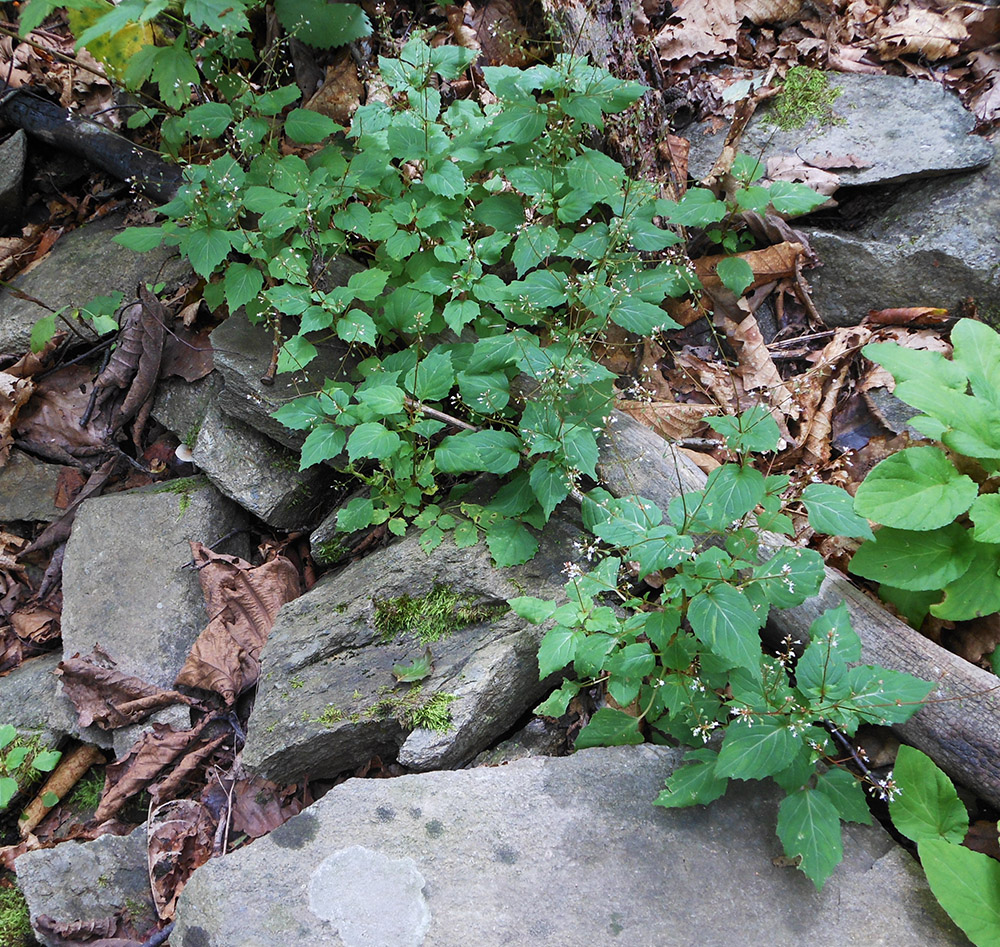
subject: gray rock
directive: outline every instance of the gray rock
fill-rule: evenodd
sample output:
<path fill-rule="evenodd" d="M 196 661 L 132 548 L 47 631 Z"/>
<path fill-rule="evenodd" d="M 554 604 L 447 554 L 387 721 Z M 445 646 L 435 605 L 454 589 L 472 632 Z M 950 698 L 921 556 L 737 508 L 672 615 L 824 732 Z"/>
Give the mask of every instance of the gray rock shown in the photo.
<path fill-rule="evenodd" d="M 0 353 L 19 354 L 29 349 L 31 328 L 38 319 L 49 314 L 49 310 L 14 294 L 14 290 L 39 300 L 52 309 L 81 307 L 96 297 L 121 291 L 127 300 L 135 295 L 139 281 L 157 279 L 172 288 L 191 275 L 190 267 L 170 248 L 161 248 L 142 255 L 112 242 L 112 238 L 123 229 L 124 213 L 115 213 L 72 232 L 59 239 L 44 259 L 30 271 L 13 278 L 9 287 L 0 287 Z"/>
<path fill-rule="evenodd" d="M 12 449 L 7 462 L 0 471 L 0 522 L 22 521 L 53 521 L 65 512 L 54 505 L 55 493 L 60 474 L 64 468 L 60 465 L 44 463 L 16 449 Z"/>
<path fill-rule="evenodd" d="M 62 629 L 64 654 L 89 654 L 97 643 L 116 661 L 119 670 L 165 688 L 171 688 L 191 646 L 208 621 L 197 573 L 186 566 L 190 561 L 189 539 L 211 544 L 246 525 L 242 511 L 202 478 L 189 478 L 139 490 L 86 500 L 78 511 L 64 559 Z M 218 550 L 245 554 L 243 542 Z"/>
<path fill-rule="evenodd" d="M 151 899 L 146 852 L 147 848 L 146 831 L 144 825 L 127 836 L 104 835 L 87 843 L 65 842 L 53 848 L 26 852 L 14 862 L 18 883 L 25 895 L 33 926 L 40 915 L 47 915 L 60 923 L 103 919 L 121 910 L 128 922 L 140 933 L 148 931 L 156 922 L 157 916 Z M 57 947 L 62 941 L 36 928 L 36 935 L 45 947 Z"/>
<path fill-rule="evenodd" d="M 739 145 L 742 153 L 767 158 L 790 155 L 807 162 L 853 155 L 866 165 L 860 168 L 834 168 L 844 186 L 897 182 L 982 167 L 992 159 L 992 148 L 987 140 L 971 135 L 975 121 L 956 96 L 937 83 L 893 76 L 828 73 L 830 87 L 842 90 L 832 105 L 832 112 L 843 121 L 823 124 L 813 118 L 801 129 L 782 131 L 769 120 L 771 106 L 765 105 L 750 122 Z M 697 180 L 706 177 L 721 150 L 727 130 L 708 135 L 703 133 L 707 125 L 690 130 L 689 173 Z"/>
<path fill-rule="evenodd" d="M 536 756 L 565 756 L 568 750 L 566 729 L 550 718 L 540 717 L 533 717 L 528 723 L 509 738 L 501 742 L 495 747 L 478 754 L 469 765 L 473 767 L 487 765 L 491 766 L 502 765 L 520 759 Z"/>
<path fill-rule="evenodd" d="M 1000 142 L 988 169 L 915 185 L 874 221 L 851 233 L 803 228 L 823 265 L 807 274 L 814 302 L 821 317 L 829 325 L 857 324 L 872 309 L 918 306 L 940 307 L 955 311 L 971 297 L 986 320 L 1000 325 L 1000 232 L 996 226 L 1000 213 Z"/>
<path fill-rule="evenodd" d="M 27 151 L 27 136 L 23 130 L 18 129 L 0 145 L 0 234 L 12 233 L 20 226 L 22 209 L 22 184 Z"/>
<path fill-rule="evenodd" d="M 326 378 L 344 377 L 348 348 L 336 340 L 316 346 L 320 355 L 302 371 L 277 374 L 272 385 L 261 383 L 271 360 L 273 348 L 273 331 L 264 324 L 252 325 L 242 312 L 237 312 L 214 330 L 211 335 L 214 364 L 225 380 L 225 386 L 219 398 L 218 406 L 228 414 L 245 422 L 279 443 L 294 449 L 300 448 L 307 432 L 289 430 L 272 416 L 274 411 L 289 401 L 318 389 Z M 345 284 L 351 275 L 366 268 L 348 257 L 338 257 L 332 263 L 323 282 L 324 287 Z M 290 322 L 284 331 L 287 336 L 295 330 Z"/>
<path fill-rule="evenodd" d="M 243 765 L 278 782 L 332 776 L 365 762 L 375 753 L 399 753 L 400 763 L 418 770 L 461 765 L 506 732 L 545 692 L 538 678 L 536 654 L 542 631 L 507 610 L 506 599 L 523 594 L 560 598 L 564 589 L 560 569 L 581 529 L 574 514 L 557 511 L 546 529 L 538 555 L 526 565 L 503 570 L 494 568 L 484 544 L 460 550 L 448 539 L 428 557 L 419 547 L 419 535 L 411 535 L 322 580 L 309 593 L 283 606 L 262 655 L 262 677 L 243 755 Z M 426 655 L 419 633 L 432 634 L 434 614 L 458 615 L 461 626 L 463 608 L 475 609 L 468 623 L 429 643 L 433 672 L 418 684 L 395 684 L 394 665 L 408 666 Z M 430 708 L 451 711 L 451 725 L 445 731 L 416 726 L 431 700 Z M 424 614 L 412 616 L 407 629 L 395 635 L 386 627 L 413 602 L 425 604 Z"/>
<path fill-rule="evenodd" d="M 779 793 L 770 785 L 733 782 L 726 796 L 706 808 L 667 810 L 651 805 L 683 751 L 645 745 L 585 750 L 567 758 L 533 758 L 498 767 L 404 776 L 393 780 L 349 780 L 260 841 L 198 868 L 180 898 L 172 941 L 185 947 L 270 947 L 279 942 L 321 947 L 521 947 L 586 947 L 599 942 L 641 947 L 687 947 L 700 943 L 780 947 L 939 947 L 968 944 L 934 900 L 916 863 L 879 827 L 850 826 L 845 829 L 845 859 L 820 893 L 798 870 L 773 864 L 782 851 L 774 832 Z"/>
<path fill-rule="evenodd" d="M 152 732 L 154 723 L 170 726 L 176 731 L 187 730 L 192 727 L 190 707 L 185 704 L 176 703 L 162 708 L 149 715 L 146 719 L 132 725 L 115 729 L 111 734 L 116 759 L 121 759 L 144 734 Z"/>
<path fill-rule="evenodd" d="M 44 745 L 55 748 L 66 735 L 74 735 L 106 748 L 111 746 L 110 735 L 92 726 L 81 732 L 77 725 L 77 715 L 71 702 L 62 694 L 60 682 L 54 671 L 62 658 L 61 653 L 52 653 L 31 658 L 12 670 L 0 680 L 0 721 L 14 725 L 23 737 L 37 736 Z"/>
<path fill-rule="evenodd" d="M 177 377 L 160 380 L 158 384 L 152 411 L 153 417 L 166 428 L 176 434 L 181 442 L 193 448 L 198 433 L 210 405 L 217 401 L 224 385 L 220 372 L 214 371 L 193 383 Z"/>
<path fill-rule="evenodd" d="M 243 422 L 225 415 L 214 405 L 209 408 L 199 431 L 194 450 L 194 461 L 209 477 L 220 491 L 267 524 L 280 529 L 296 529 L 312 525 L 329 502 L 330 492 L 328 488 L 329 472 L 325 467 L 315 466 L 305 471 L 299 471 L 298 453 L 276 443 Z"/>

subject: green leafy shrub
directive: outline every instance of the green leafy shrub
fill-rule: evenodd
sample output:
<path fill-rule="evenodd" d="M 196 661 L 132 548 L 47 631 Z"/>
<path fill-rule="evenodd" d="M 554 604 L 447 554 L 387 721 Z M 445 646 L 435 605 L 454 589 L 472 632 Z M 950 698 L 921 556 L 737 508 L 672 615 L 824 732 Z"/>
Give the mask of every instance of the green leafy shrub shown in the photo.
<path fill-rule="evenodd" d="M 921 751 L 901 745 L 892 776 L 898 791 L 889 802 L 890 816 L 899 832 L 917 843 L 918 854 L 932 892 L 947 913 L 977 947 L 991 947 L 1000 941 L 1000 863 L 987 855 L 962 846 L 969 828 L 968 812 L 947 776 Z"/>
<path fill-rule="evenodd" d="M 748 463 L 747 452 L 775 449 L 780 432 L 767 410 L 758 406 L 735 418 L 719 418 L 711 422 L 743 460 L 713 470 L 704 488 L 673 499 L 665 513 L 643 497 L 614 498 L 601 489 L 589 492 L 583 505 L 584 524 L 613 554 L 597 554 L 597 542 L 585 552 L 597 562 L 588 572 L 571 563 L 564 606 L 528 596 L 511 600 L 512 609 L 532 623 L 551 623 L 539 650 L 539 672 L 543 678 L 572 664 L 573 674 L 535 712 L 558 717 L 581 688 L 602 683 L 616 706 L 599 708 L 577 739 L 576 747 L 643 743 L 643 724 L 652 740 L 695 746 L 655 802 L 667 808 L 710 803 L 725 792 L 729 779 L 772 779 L 788 793 L 779 810 L 777 830 L 787 855 L 800 858 L 800 869 L 820 888 L 842 856 L 840 821 L 870 822 L 861 781 L 844 768 L 825 766 L 862 723 L 899 723 L 911 717 L 932 686 L 903 673 L 860 664 L 862 647 L 843 604 L 814 621 L 805 649 L 797 659 L 790 641 L 778 655 L 763 655 L 760 634 L 770 611 L 799 605 L 818 591 L 824 572 L 822 558 L 814 551 L 789 545 L 762 563 L 753 520 L 775 532 L 795 533 L 780 498 L 790 483 L 787 476 L 764 476 Z M 844 535 L 866 535 L 869 525 L 852 510 L 850 495 L 836 487 L 812 484 L 802 496 L 811 520 Z M 639 593 L 634 582 L 656 574 L 659 593 Z M 715 731 L 725 732 L 720 747 L 707 745 Z M 886 786 L 869 780 L 871 790 L 885 794 Z"/>
<path fill-rule="evenodd" d="M 939 353 L 913 350 L 891 343 L 870 344 L 863 349 L 864 354 L 887 369 L 896 380 L 896 396 L 924 413 L 909 422 L 916 429 L 944 446 L 913 446 L 888 457 L 871 470 L 855 494 L 855 511 L 880 525 L 873 538 L 862 544 L 850 563 L 851 572 L 880 584 L 880 596 L 897 607 L 916 628 L 929 613 L 944 620 L 966 620 L 1000 611 L 1000 502 L 997 474 L 1000 469 L 1000 338 L 994 330 L 972 319 L 963 319 L 952 328 L 953 358 L 949 360 Z"/>
<path fill-rule="evenodd" d="M 20 789 L 24 789 L 38 782 L 41 774 L 53 771 L 61 757 L 61 753 L 43 748 L 37 739 L 23 739 L 13 725 L 0 726 L 0 810 L 5 809 Z"/>

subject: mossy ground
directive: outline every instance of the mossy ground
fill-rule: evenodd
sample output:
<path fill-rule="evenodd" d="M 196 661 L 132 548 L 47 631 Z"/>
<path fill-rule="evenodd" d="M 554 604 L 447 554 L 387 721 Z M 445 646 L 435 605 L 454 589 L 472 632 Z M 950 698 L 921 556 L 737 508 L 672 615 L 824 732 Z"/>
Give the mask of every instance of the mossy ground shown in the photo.
<path fill-rule="evenodd" d="M 413 634 L 422 644 L 429 644 L 471 625 L 494 620 L 504 614 L 509 608 L 504 604 L 476 603 L 472 596 L 461 594 L 443 585 L 437 585 L 425 595 L 417 598 L 406 595 L 391 599 L 375 600 L 374 625 L 384 641 L 406 634 Z"/>
<path fill-rule="evenodd" d="M 31 929 L 28 908 L 22 893 L 14 882 L 2 881 L 0 885 L 0 947 L 31 947 L 37 943 Z"/>
<path fill-rule="evenodd" d="M 782 130 L 792 130 L 804 127 L 810 119 L 815 118 L 822 124 L 836 124 L 844 121 L 833 112 L 832 105 L 841 93 L 841 89 L 830 87 L 828 76 L 821 71 L 797 66 L 789 70 L 782 85 L 781 91 L 775 99 L 769 114 L 770 120 Z"/>

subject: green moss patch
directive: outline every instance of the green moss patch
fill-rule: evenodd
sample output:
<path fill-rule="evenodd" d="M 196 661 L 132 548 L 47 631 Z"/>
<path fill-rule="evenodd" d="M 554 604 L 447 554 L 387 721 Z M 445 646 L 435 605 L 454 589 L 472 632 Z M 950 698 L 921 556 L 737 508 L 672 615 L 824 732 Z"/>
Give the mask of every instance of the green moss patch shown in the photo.
<path fill-rule="evenodd" d="M 842 90 L 830 86 L 828 76 L 821 71 L 797 66 L 789 70 L 785 77 L 781 91 L 777 96 L 769 113 L 770 121 L 783 130 L 792 130 L 804 127 L 814 117 L 821 124 L 838 124 L 845 121 L 832 110 L 832 104 L 839 96 Z"/>
<path fill-rule="evenodd" d="M 8 887 L 3 885 L 0 889 L 0 947 L 26 947 L 36 943 L 31 930 L 28 906 L 20 889 L 16 886 Z"/>
<path fill-rule="evenodd" d="M 434 642 L 468 626 L 493 621 L 509 611 L 506 604 L 477 604 L 473 596 L 460 594 L 442 585 L 435 585 L 431 591 L 423 596 L 415 598 L 406 595 L 392 599 L 375 600 L 374 626 L 385 641 L 411 633 L 423 644 Z"/>

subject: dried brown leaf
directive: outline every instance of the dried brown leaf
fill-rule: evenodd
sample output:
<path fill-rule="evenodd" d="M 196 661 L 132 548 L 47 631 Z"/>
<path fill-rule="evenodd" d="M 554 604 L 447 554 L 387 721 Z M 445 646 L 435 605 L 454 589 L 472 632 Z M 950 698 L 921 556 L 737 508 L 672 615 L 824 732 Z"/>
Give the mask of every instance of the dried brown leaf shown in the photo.
<path fill-rule="evenodd" d="M 210 374 L 214 367 L 213 352 L 210 339 L 211 328 L 196 332 L 183 325 L 165 338 L 159 377 L 164 378 L 175 376 L 180 377 L 189 382 L 194 382 Z"/>
<path fill-rule="evenodd" d="M 908 54 L 917 54 L 931 61 L 955 56 L 969 35 L 959 12 L 951 9 L 943 13 L 914 7 L 909 9 L 905 5 L 898 8 L 906 13 L 900 19 L 891 15 L 875 32 L 876 48 L 883 59 L 893 59 Z"/>
<path fill-rule="evenodd" d="M 705 61 L 730 57 L 735 53 L 737 42 L 737 31 L 739 23 L 734 0 L 679 0 L 673 7 L 673 11 L 656 37 L 656 44 L 662 59 L 677 66 L 688 67 Z"/>
<path fill-rule="evenodd" d="M 738 17 L 748 19 L 752 24 L 759 25 L 765 23 L 778 23 L 790 20 L 799 13 L 803 5 L 803 0 L 736 0 L 735 9 Z"/>
<path fill-rule="evenodd" d="M 767 404 L 782 417 L 775 417 L 781 427 L 781 418 L 797 418 L 801 410 L 793 394 L 779 374 L 762 335 L 756 317 L 750 316 L 737 324 L 726 318 L 724 325 L 727 337 L 737 350 L 738 370 L 746 391 L 764 390 Z"/>
<path fill-rule="evenodd" d="M 688 404 L 634 401 L 619 401 L 617 407 L 622 411 L 641 423 L 656 431 L 667 440 L 674 441 L 694 435 L 704 425 L 705 417 L 717 415 L 720 410 L 717 406 L 709 404 Z"/>
<path fill-rule="evenodd" d="M 818 166 L 811 160 L 807 162 L 794 155 L 785 155 L 767 158 L 767 178 L 771 181 L 790 181 L 805 184 L 820 194 L 829 197 L 838 190 L 840 183 L 840 176 Z"/>
<path fill-rule="evenodd" d="M 924 327 L 939 326 L 947 323 L 951 317 L 947 309 L 927 307 L 912 307 L 905 308 L 870 310 L 866 320 L 867 324 Z"/>
<path fill-rule="evenodd" d="M 37 445 L 44 456 L 61 456 L 64 463 L 73 463 L 73 449 L 102 447 L 108 430 L 93 420 L 84 428 L 78 423 L 89 405 L 93 371 L 87 365 L 79 364 L 58 370 L 39 382 L 31 400 L 20 413 L 16 427 L 19 441 Z"/>
<path fill-rule="evenodd" d="M 60 612 L 48 607 L 36 604 L 31 604 L 11 614 L 9 620 L 17 635 L 23 640 L 41 644 L 52 641 L 61 635 L 60 618 Z"/>
<path fill-rule="evenodd" d="M 327 67 L 324 82 L 317 92 L 308 101 L 304 107 L 330 118 L 335 122 L 343 126 L 348 126 L 364 95 L 364 86 L 358 74 L 357 66 L 351 53 L 346 50 Z"/>
<path fill-rule="evenodd" d="M 0 371 L 0 469 L 6 464 L 13 441 L 13 429 L 17 421 L 20 410 L 30 398 L 35 389 L 35 383 L 30 379 L 17 377 Z"/>
<path fill-rule="evenodd" d="M 281 605 L 301 594 L 298 573 L 290 560 L 280 555 L 256 568 L 240 558 L 215 553 L 199 543 L 191 542 L 192 554 L 198 569 L 210 622 L 193 645 L 187 660 L 176 680 L 176 684 L 213 691 L 221 695 L 227 704 L 232 703 L 241 692 L 255 683 L 259 673 L 259 657 Z"/>
<path fill-rule="evenodd" d="M 191 698 L 176 692 L 163 690 L 136 677 L 115 670 L 116 662 L 98 647 L 89 655 L 82 657 L 78 654 L 61 662 L 56 672 L 62 677 L 63 692 L 73 703 L 77 711 L 79 727 L 86 727 L 94 724 L 106 731 L 139 722 L 157 709 L 177 703 L 195 704 Z"/>
<path fill-rule="evenodd" d="M 242 833 L 251 838 L 259 838 L 271 832 L 305 807 L 305 803 L 297 786 L 281 787 L 258 776 L 236 781 L 232 788 L 230 809 L 231 833 Z"/>
<path fill-rule="evenodd" d="M 795 275 L 797 261 L 805 255 L 805 247 L 799 243 L 784 242 L 776 245 L 753 251 L 748 251 L 737 256 L 749 264 L 754 274 L 754 280 L 748 290 L 767 283 Z M 718 254 L 699 258 L 694 263 L 696 273 L 706 289 L 721 286 L 721 281 L 717 275 L 716 268 L 721 261 L 732 256 L 727 254 Z"/>
<path fill-rule="evenodd" d="M 95 814 L 95 820 L 101 822 L 114 816 L 131 797 L 148 786 L 188 752 L 196 748 L 203 730 L 213 718 L 207 716 L 190 730 L 178 730 L 163 724 L 153 723 L 151 731 L 144 733 L 132 748 L 121 758 L 108 766 L 105 772 L 105 785 L 100 804 Z"/>
<path fill-rule="evenodd" d="M 161 919 L 170 920 L 175 912 L 177 899 L 194 871 L 211 857 L 215 824 L 207 808 L 195 799 L 179 799 L 164 803 L 153 810 L 147 824 L 148 852 L 150 885 L 156 910 Z"/>

